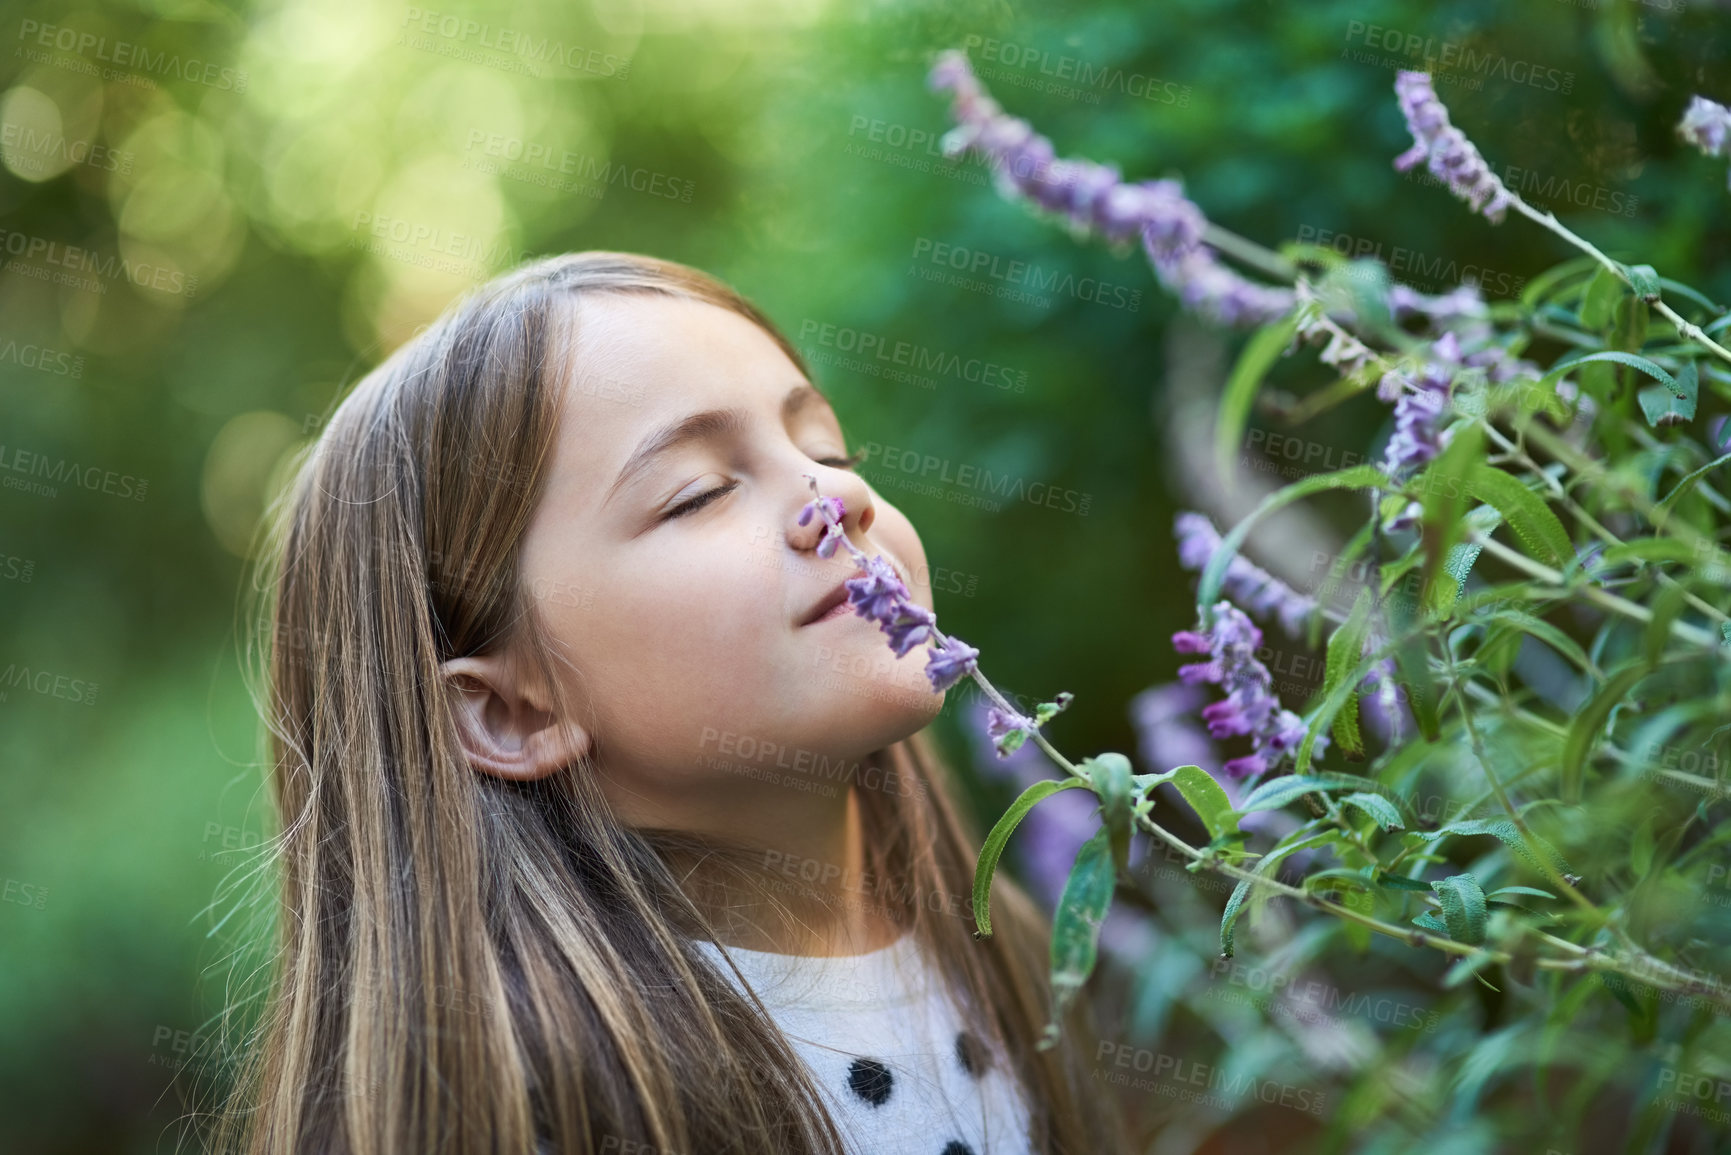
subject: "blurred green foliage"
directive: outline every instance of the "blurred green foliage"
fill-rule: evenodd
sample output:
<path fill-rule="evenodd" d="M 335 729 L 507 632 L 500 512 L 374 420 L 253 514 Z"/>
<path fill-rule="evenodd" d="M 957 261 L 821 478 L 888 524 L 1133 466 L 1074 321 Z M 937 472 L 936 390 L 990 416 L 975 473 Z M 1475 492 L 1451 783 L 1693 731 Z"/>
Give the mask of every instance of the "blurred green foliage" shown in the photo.
<path fill-rule="evenodd" d="M 792 0 L 604 0 L 576 6 L 285 2 L 240 9 L 194 0 L 131 4 L 14 3 L 5 12 L 0 157 L 0 664 L 32 673 L 0 694 L 0 1023 L 0 1144 L 17 1151 L 156 1151 L 183 1107 L 168 1077 L 223 995 L 220 878 L 241 867 L 260 824 L 255 718 L 238 677 L 235 634 L 246 542 L 282 461 L 341 390 L 465 287 L 534 254 L 589 248 L 639 250 L 709 268 L 757 300 L 805 350 L 855 440 L 1025 476 L 1089 496 L 1087 516 L 1016 502 L 997 512 L 886 486 L 920 529 L 931 560 L 972 584 L 937 594 L 944 627 L 973 643 L 997 684 L 1025 696 L 1076 693 L 1053 735 L 1067 749 L 1135 749 L 1124 701 L 1175 668 L 1168 634 L 1189 624 L 1188 583 L 1172 559 L 1170 513 L 1192 502 L 1162 440 L 1168 325 L 1176 313 L 1140 257 L 1080 244 L 995 195 L 982 169 L 938 157 L 945 107 L 923 84 L 934 51 L 967 44 L 1000 101 L 1072 154 L 1118 163 L 1129 176 L 1177 175 L 1214 220 L 1268 244 L 1321 229 L 1526 277 L 1562 256 L 1554 238 L 1512 222 L 1494 227 L 1388 164 L 1408 144 L 1392 96 L 1393 65 L 1355 59 L 1374 34 L 1433 52 L 1463 45 L 1571 82 L 1567 93 L 1502 77 L 1440 91 L 1492 164 L 1636 200 L 1630 213 L 1554 203 L 1561 217 L 1603 247 L 1731 300 L 1700 259 L 1730 241 L 1723 167 L 1682 148 L 1670 129 L 1692 90 L 1721 100 L 1731 25 L 1709 5 L 1641 3 L 1173 0 L 1016 8 L 996 3 L 823 5 Z M 1138 291 L 1134 309 L 1060 293 L 1034 304 L 925 279 L 939 244 Z M 1024 392 L 946 372 L 912 383 L 842 364 L 856 335 L 999 366 Z M 1384 410 L 1363 404 L 1331 417 L 1325 436 L 1354 448 L 1370 442 Z M 950 713 L 938 731 L 959 764 L 968 750 Z M 1005 800 L 991 789 L 979 801 L 988 820 Z M 1104 80 L 1044 83 L 1083 68 Z"/>

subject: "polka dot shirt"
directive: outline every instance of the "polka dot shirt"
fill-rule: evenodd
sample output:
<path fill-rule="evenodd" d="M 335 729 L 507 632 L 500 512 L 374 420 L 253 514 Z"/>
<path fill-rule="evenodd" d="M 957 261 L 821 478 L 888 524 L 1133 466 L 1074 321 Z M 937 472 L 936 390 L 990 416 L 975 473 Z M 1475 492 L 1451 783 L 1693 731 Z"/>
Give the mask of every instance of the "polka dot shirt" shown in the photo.
<path fill-rule="evenodd" d="M 962 1022 L 944 991 L 941 976 L 926 963 L 909 932 L 895 943 L 864 955 L 828 957 L 793 956 L 733 948 L 727 950 L 796 1052 L 811 1069 L 852 1155 L 1030 1155 L 1027 1107 L 1007 1066 Z M 697 941 L 729 979 L 739 985 L 714 943 Z"/>

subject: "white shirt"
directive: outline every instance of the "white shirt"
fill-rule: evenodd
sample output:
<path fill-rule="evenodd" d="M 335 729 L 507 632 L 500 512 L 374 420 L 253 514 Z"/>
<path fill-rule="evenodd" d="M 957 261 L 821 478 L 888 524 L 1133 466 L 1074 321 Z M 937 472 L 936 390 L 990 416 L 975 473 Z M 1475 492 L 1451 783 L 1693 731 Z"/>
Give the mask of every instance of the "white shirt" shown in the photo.
<path fill-rule="evenodd" d="M 979 1033 L 966 1027 L 945 995 L 941 975 L 927 964 L 908 932 L 893 944 L 862 955 L 825 957 L 795 956 L 732 948 L 727 950 L 795 1051 L 810 1067 L 852 1155 L 1030 1155 L 1027 1106 L 1002 1057 L 992 1061 Z M 714 943 L 696 940 L 737 988 L 737 980 Z"/>

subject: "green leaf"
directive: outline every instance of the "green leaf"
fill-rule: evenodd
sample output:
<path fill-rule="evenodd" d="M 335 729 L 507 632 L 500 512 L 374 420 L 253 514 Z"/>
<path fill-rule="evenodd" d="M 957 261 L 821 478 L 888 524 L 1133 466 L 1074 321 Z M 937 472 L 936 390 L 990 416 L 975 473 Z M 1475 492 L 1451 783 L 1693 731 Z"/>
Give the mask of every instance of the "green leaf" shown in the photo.
<path fill-rule="evenodd" d="M 1641 265 L 1625 266 L 1635 296 L 1644 302 L 1650 304 L 1660 299 L 1660 279 L 1655 269 L 1650 265 Z"/>
<path fill-rule="evenodd" d="M 1589 280 L 1582 298 L 1578 313 L 1581 326 L 1589 331 L 1598 332 L 1604 330 L 1611 324 L 1616 303 L 1628 290 L 1622 281 L 1608 268 L 1601 265 Z"/>
<path fill-rule="evenodd" d="M 1591 363 L 1608 362 L 1625 365 L 1639 370 L 1670 388 L 1675 388 L 1674 379 L 1665 369 L 1649 359 L 1625 351 L 1598 351 L 1578 356 L 1567 357 L 1557 363 L 1547 374 L 1545 380 Z"/>
<path fill-rule="evenodd" d="M 1425 929 L 1444 936 L 1448 936 L 1448 927 L 1433 914 L 1427 911 L 1416 916 L 1413 921 L 1417 925 Z"/>
<path fill-rule="evenodd" d="M 1223 913 L 1220 928 L 1221 958 L 1232 958 L 1234 953 L 1233 934 L 1233 926 L 1252 885 L 1249 879 L 1240 879 L 1230 896 Z"/>
<path fill-rule="evenodd" d="M 1430 893 L 1431 889 L 1429 884 L 1421 880 L 1413 879 L 1379 870 L 1376 875 L 1376 882 L 1385 888 Z"/>
<path fill-rule="evenodd" d="M 1488 900 L 1504 894 L 1518 894 L 1555 899 L 1556 896 L 1547 891 L 1526 886 L 1514 885 L 1499 888 L 1485 895 Z"/>
<path fill-rule="evenodd" d="M 1652 520 L 1656 527 L 1662 528 L 1677 500 L 1691 489 L 1696 481 L 1712 470 L 1731 461 L 1731 452 L 1698 468 L 1681 479 L 1677 485 L 1657 506 Z"/>
<path fill-rule="evenodd" d="M 1533 841 L 1537 847 L 1529 846 L 1512 820 L 1503 819 L 1475 819 L 1451 823 L 1434 831 L 1409 831 L 1403 836 L 1407 842 L 1414 845 L 1452 836 L 1489 835 L 1498 838 L 1536 871 L 1544 873 L 1544 863 L 1539 856 L 1540 851 L 1559 873 L 1574 873 L 1568 863 L 1556 849 L 1543 839 L 1535 835 Z"/>
<path fill-rule="evenodd" d="M 985 938 L 992 935 L 989 907 L 990 890 L 998 863 L 1011 835 L 1028 812 L 1040 801 L 1062 790 L 1088 786 L 1084 780 L 1074 777 L 1062 779 L 1046 779 L 1029 786 L 1000 818 L 986 837 L 977 863 L 973 891 L 973 904 L 976 920 L 976 937 Z"/>
<path fill-rule="evenodd" d="M 1404 829 L 1404 825 L 1398 809 L 1391 801 L 1381 795 L 1364 792 L 1356 792 L 1341 799 L 1343 804 L 1356 807 L 1372 818 L 1385 830 Z"/>
<path fill-rule="evenodd" d="M 1669 537 L 1642 537 L 1607 547 L 1601 556 L 1602 563 L 1607 567 L 1629 561 L 1651 562 L 1664 561 L 1691 563 L 1701 559 L 1703 551 L 1680 539 Z M 1725 564 L 1724 559 L 1717 559 L 1707 564 Z"/>
<path fill-rule="evenodd" d="M 1223 834 L 1239 832 L 1236 814 L 1232 810 L 1228 796 L 1214 777 L 1196 765 L 1178 767 L 1172 783 L 1200 817 L 1211 839 L 1219 839 Z"/>
<path fill-rule="evenodd" d="M 1306 496 L 1333 489 L 1393 488 L 1390 480 L 1380 469 L 1370 465 L 1360 465 L 1351 468 L 1310 476 L 1282 488 L 1265 499 L 1224 537 L 1207 564 L 1199 581 L 1197 603 L 1198 613 L 1206 613 L 1216 601 L 1228 566 L 1257 522 L 1266 515 Z"/>
<path fill-rule="evenodd" d="M 1673 390 L 1661 385 L 1650 386 L 1639 391 L 1637 397 L 1646 420 L 1653 427 L 1684 424 L 1695 418 L 1699 387 L 1697 362 L 1689 360 L 1675 378 L 1678 388 Z"/>
<path fill-rule="evenodd" d="M 1537 310 L 1550 296 L 1553 290 L 1565 281 L 1578 275 L 1602 268 L 1593 256 L 1585 255 L 1559 263 L 1528 281 L 1521 294 L 1520 302 L 1526 309 Z"/>
<path fill-rule="evenodd" d="M 1408 494 L 1416 485 L 1422 495 L 1423 514 L 1421 536 L 1425 559 L 1421 590 L 1421 604 L 1432 610 L 1451 605 L 1458 590 L 1458 582 L 1445 580 L 1442 567 L 1453 558 L 1454 545 L 1464 536 L 1467 500 L 1472 472 L 1484 464 L 1485 438 L 1482 426 L 1477 421 L 1455 426 L 1449 441 L 1442 451 L 1408 487 Z"/>
<path fill-rule="evenodd" d="M 1281 807 L 1307 793 L 1341 790 L 1363 790 L 1372 784 L 1369 780 L 1358 776 L 1332 773 L 1320 773 L 1311 775 L 1288 775 L 1268 780 L 1256 787 L 1237 809 L 1239 815 Z"/>
<path fill-rule="evenodd" d="M 1254 875 L 1271 878 L 1276 878 L 1275 866 L 1288 855 L 1339 838 L 1339 832 L 1333 829 L 1305 836 L 1301 827 L 1260 859 L 1250 871 Z M 1221 932 L 1222 957 L 1232 958 L 1233 950 L 1232 928 L 1240 914 L 1246 898 L 1253 893 L 1253 883 L 1247 879 L 1241 879 L 1229 899 L 1222 917 Z"/>
<path fill-rule="evenodd" d="M 1496 508 L 1530 554 L 1552 566 L 1562 566 L 1575 556 L 1568 534 L 1554 512 L 1520 480 L 1493 466 L 1480 464 L 1467 475 L 1467 487 L 1472 496 Z"/>
<path fill-rule="evenodd" d="M 1451 989 L 1459 985 L 1475 974 L 1494 959 L 1494 952 L 1487 950 L 1479 950 L 1459 957 L 1444 975 L 1442 983 L 1445 989 Z"/>
<path fill-rule="evenodd" d="M 1110 904 L 1116 878 L 1112 862 L 1107 830 L 1103 827 L 1081 846 L 1054 915 L 1051 948 L 1053 1014 L 1037 1047 L 1048 1050 L 1058 1042 L 1063 1011 L 1090 976 L 1096 963 L 1099 934 Z"/>
<path fill-rule="evenodd" d="M 1476 615 L 1472 620 L 1501 623 L 1528 634 L 1547 644 L 1591 676 L 1599 677 L 1599 670 L 1579 644 L 1554 625 L 1519 610 L 1498 608 Z"/>
<path fill-rule="evenodd" d="M 1486 899 L 1476 879 L 1468 872 L 1431 883 L 1431 888 L 1436 892 L 1449 938 L 1475 946 L 1484 944 L 1487 919 Z"/>
<path fill-rule="evenodd" d="M 1297 331 L 1297 315 L 1294 311 L 1262 327 L 1252 336 L 1243 349 L 1222 394 L 1217 422 L 1215 448 L 1218 476 L 1229 485 L 1236 477 L 1239 448 L 1257 392 L 1267 372 L 1290 344 Z"/>
<path fill-rule="evenodd" d="M 1334 691 L 1350 673 L 1362 657 L 1364 640 L 1368 630 L 1372 596 L 1371 590 L 1367 588 L 1361 591 L 1345 623 L 1335 630 L 1328 642 L 1324 683 L 1321 693 L 1325 697 Z M 1358 697 L 1355 691 L 1336 715 L 1331 732 L 1344 757 L 1351 761 L 1363 761 L 1365 754 L 1359 723 Z"/>
<path fill-rule="evenodd" d="M 1637 827 L 1631 840 L 1630 859 L 1633 878 L 1638 881 L 1644 878 L 1651 869 L 1654 858 L 1655 848 L 1654 824 L 1658 816 L 1658 811 L 1651 814 Z"/>
<path fill-rule="evenodd" d="M 1107 752 L 1086 760 L 1078 766 L 1079 771 L 1087 777 L 1101 801 L 1102 819 L 1109 833 L 1115 866 L 1119 869 L 1127 869 L 1129 845 L 1132 832 L 1134 792 L 1132 766 L 1123 754 Z"/>
<path fill-rule="evenodd" d="M 1638 665 L 1623 670 L 1612 677 L 1600 691 L 1578 711 L 1570 726 L 1565 742 L 1560 772 L 1560 793 L 1564 802 L 1572 804 L 1580 802 L 1584 768 L 1594 746 L 1600 738 L 1612 709 L 1626 698 L 1629 692 L 1648 672 L 1643 666 Z"/>

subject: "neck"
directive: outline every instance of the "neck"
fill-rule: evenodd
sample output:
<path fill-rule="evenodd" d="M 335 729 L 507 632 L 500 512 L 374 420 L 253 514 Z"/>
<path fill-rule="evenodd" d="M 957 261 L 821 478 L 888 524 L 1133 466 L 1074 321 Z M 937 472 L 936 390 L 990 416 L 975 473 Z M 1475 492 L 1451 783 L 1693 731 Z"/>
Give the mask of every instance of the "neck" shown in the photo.
<path fill-rule="evenodd" d="M 730 783 L 714 793 L 684 791 L 675 805 L 652 806 L 640 793 L 628 823 L 717 838 L 750 848 L 738 856 L 711 853 L 679 854 L 674 864 L 684 890 L 714 924 L 716 940 L 726 946 L 790 955 L 817 956 L 858 955 L 892 944 L 903 932 L 879 896 L 882 881 L 869 870 L 863 812 L 857 784 L 829 798 L 774 783 Z"/>

